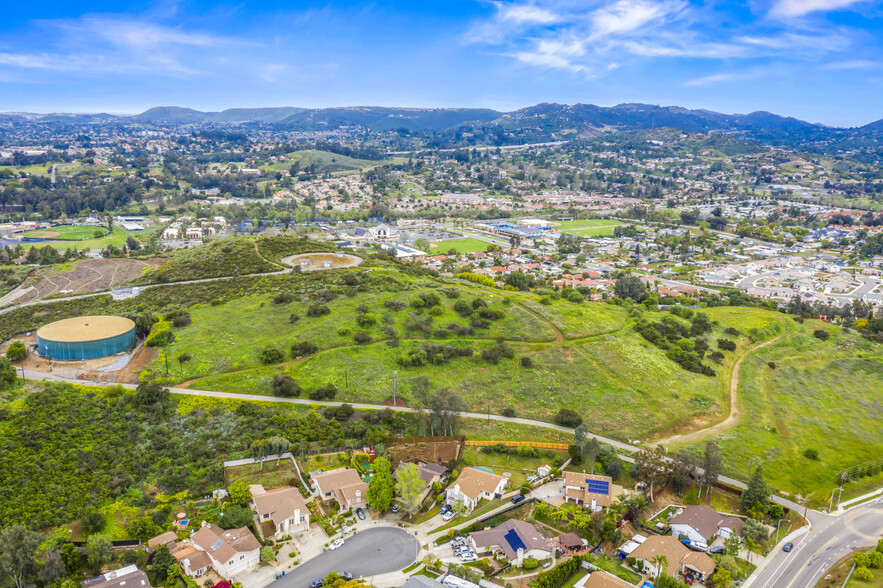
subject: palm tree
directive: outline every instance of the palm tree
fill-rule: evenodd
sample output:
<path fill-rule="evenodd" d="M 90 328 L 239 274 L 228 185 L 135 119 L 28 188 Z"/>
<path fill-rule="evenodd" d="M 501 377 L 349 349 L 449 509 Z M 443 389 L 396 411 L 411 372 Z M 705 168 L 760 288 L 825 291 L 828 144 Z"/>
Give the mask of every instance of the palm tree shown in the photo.
<path fill-rule="evenodd" d="M 654 588 L 658 586 L 659 579 L 661 576 L 667 569 L 669 563 L 668 558 L 664 555 L 658 555 L 652 559 L 651 562 L 656 568 L 657 572 L 654 581 Z"/>

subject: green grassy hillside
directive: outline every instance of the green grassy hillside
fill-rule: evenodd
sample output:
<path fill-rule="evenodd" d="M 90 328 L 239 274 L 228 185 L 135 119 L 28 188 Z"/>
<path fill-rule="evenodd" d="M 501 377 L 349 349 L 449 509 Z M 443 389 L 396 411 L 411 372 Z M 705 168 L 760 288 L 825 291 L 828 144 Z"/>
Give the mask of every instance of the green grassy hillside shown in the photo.
<path fill-rule="evenodd" d="M 262 167 L 264 171 L 273 171 L 290 168 L 293 164 L 298 163 L 300 171 L 306 171 L 309 166 L 315 164 L 317 173 L 353 170 L 373 167 L 382 162 L 358 159 L 335 153 L 317 150 L 302 150 L 287 154 L 285 161 Z"/>

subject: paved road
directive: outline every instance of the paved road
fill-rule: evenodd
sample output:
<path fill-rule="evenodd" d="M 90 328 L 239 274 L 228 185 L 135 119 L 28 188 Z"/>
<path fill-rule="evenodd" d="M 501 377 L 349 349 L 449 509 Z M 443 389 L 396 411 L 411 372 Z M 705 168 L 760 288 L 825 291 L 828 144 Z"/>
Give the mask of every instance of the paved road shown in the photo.
<path fill-rule="evenodd" d="M 823 296 L 827 296 L 834 300 L 841 305 L 849 304 L 856 299 L 861 299 L 876 288 L 880 282 L 876 278 L 864 276 L 854 276 L 854 280 L 861 284 L 850 292 L 842 294 L 830 294 L 819 291 L 817 293 Z M 765 277 L 771 277 L 778 278 L 784 273 L 780 270 L 768 272 L 752 275 L 742 279 L 737 286 L 742 290 L 755 289 L 763 291 L 769 294 L 778 290 L 787 289 L 787 287 L 771 288 L 759 287 L 755 286 L 756 282 Z M 794 294 L 796 295 L 800 292 L 794 289 Z"/>
<path fill-rule="evenodd" d="M 780 549 L 766 569 L 751 583 L 751 588 L 812 588 L 824 576 L 828 569 L 843 557 L 857 550 L 875 545 L 883 532 L 883 499 L 877 499 L 851 509 L 839 516 L 825 516 L 810 512 L 810 519 L 813 525 L 812 531 L 794 540 L 794 549 L 788 554 Z"/>
<path fill-rule="evenodd" d="M 394 526 L 363 531 L 347 539 L 342 547 L 333 551 L 328 551 L 300 565 L 280 579 L 269 585 L 273 588 L 308 588 L 311 582 L 319 578 L 323 578 L 332 571 L 340 572 L 345 571 L 353 574 L 354 578 L 362 577 L 369 580 L 372 576 L 399 570 L 406 567 L 414 562 L 419 551 L 419 543 L 413 535 Z"/>

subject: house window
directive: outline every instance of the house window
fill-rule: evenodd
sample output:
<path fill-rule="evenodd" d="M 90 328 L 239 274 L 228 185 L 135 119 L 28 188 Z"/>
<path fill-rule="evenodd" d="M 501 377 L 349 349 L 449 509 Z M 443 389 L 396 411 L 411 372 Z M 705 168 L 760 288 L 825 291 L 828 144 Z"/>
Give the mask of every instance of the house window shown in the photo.
<path fill-rule="evenodd" d="M 245 559 L 245 555 L 241 555 L 240 557 L 240 561 L 241 560 Z"/>

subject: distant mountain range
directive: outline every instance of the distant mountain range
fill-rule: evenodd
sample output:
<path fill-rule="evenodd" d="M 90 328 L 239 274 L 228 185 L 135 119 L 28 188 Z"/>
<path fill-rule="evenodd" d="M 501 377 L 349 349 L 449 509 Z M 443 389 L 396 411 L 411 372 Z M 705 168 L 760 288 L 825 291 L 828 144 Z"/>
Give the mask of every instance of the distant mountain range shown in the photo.
<path fill-rule="evenodd" d="M 724 114 L 708 110 L 640 104 L 623 104 L 607 107 L 585 104 L 566 105 L 543 103 L 511 112 L 469 108 L 420 108 L 352 107 L 311 109 L 292 107 L 264 108 L 237 108 L 216 112 L 204 112 L 176 106 L 156 107 L 134 116 L 119 116 L 107 114 L 56 114 L 0 113 L 0 121 L 30 121 L 46 123 L 104 123 L 164 125 L 222 125 L 269 124 L 281 129 L 308 131 L 338 130 L 348 128 L 381 131 L 402 129 L 412 132 L 474 132 L 480 135 L 493 135 L 502 140 L 553 139 L 591 137 L 608 132 L 669 127 L 689 132 L 724 132 L 741 133 L 758 139 L 779 142 L 814 140 L 832 137 L 883 136 L 883 119 L 855 129 L 840 129 L 761 111 L 747 114 Z"/>

